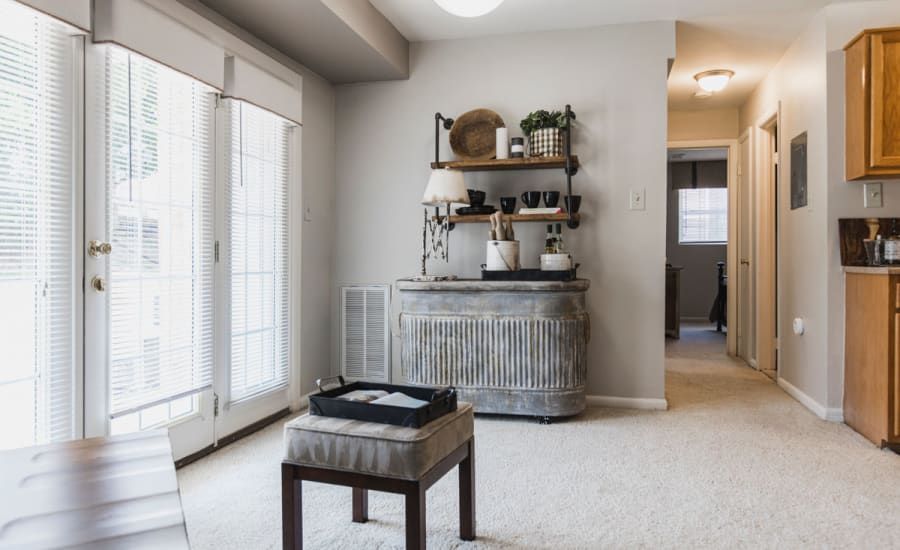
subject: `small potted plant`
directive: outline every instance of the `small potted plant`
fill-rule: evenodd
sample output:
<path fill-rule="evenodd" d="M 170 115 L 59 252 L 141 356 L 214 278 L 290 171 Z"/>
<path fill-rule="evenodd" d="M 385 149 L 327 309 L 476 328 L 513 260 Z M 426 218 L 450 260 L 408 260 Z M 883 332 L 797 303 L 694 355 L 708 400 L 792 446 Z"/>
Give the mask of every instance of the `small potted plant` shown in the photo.
<path fill-rule="evenodd" d="M 531 113 L 520 122 L 520 127 L 525 135 L 529 138 L 529 156 L 536 157 L 563 156 L 563 145 L 562 130 L 566 128 L 567 120 L 564 112 L 556 111 L 538 110 Z"/>

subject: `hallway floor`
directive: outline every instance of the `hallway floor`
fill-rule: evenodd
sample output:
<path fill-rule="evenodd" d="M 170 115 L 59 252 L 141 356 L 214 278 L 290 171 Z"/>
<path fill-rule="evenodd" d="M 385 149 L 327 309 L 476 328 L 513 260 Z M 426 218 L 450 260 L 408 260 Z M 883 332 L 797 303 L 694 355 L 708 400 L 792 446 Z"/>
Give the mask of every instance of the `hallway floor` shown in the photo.
<path fill-rule="evenodd" d="M 900 548 L 900 455 L 878 449 L 844 425 L 821 421 L 761 374 L 724 354 L 724 336 L 688 331 L 688 337 L 667 345 L 667 411 L 591 408 L 576 418 L 544 426 L 527 419 L 479 417 L 476 422 L 478 540 L 469 544 L 458 540 L 456 475 L 452 472 L 428 492 L 428 548 L 707 548 L 812 547 Z M 194 548 L 280 548 L 279 462 L 282 454 L 280 422 L 179 471 L 188 530 Z M 403 505 L 401 496 L 371 493 L 369 524 L 350 523 L 350 490 L 309 483 L 304 486 L 305 540 L 308 548 L 401 548 L 403 543 Z"/>

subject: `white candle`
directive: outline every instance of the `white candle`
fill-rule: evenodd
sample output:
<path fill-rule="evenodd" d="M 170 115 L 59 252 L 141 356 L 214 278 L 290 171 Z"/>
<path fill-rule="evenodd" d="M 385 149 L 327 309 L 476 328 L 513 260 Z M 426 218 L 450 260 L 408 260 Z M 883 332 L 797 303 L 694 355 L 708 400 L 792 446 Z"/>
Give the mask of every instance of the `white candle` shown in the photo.
<path fill-rule="evenodd" d="M 505 159 L 509 158 L 509 139 L 508 128 L 504 127 L 496 128 L 496 159 Z"/>

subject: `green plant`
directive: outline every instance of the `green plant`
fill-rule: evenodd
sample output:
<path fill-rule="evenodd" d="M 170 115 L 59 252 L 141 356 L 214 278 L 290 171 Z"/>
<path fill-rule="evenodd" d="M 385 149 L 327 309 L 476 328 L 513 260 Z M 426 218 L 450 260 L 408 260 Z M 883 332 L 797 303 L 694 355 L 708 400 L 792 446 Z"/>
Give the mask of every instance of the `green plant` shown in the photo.
<path fill-rule="evenodd" d="M 527 115 L 520 123 L 520 127 L 525 135 L 528 136 L 535 130 L 546 128 L 566 128 L 566 118 L 565 113 L 558 111 L 537 110 Z"/>

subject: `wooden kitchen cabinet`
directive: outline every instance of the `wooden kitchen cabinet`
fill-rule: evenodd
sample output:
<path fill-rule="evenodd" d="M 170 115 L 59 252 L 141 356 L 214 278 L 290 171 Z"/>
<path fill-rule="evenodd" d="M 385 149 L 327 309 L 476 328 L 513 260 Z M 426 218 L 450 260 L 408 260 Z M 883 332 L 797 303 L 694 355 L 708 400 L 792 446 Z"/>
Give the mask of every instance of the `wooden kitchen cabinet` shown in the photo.
<path fill-rule="evenodd" d="M 900 28 L 867 29 L 854 38 L 845 48 L 845 85 L 846 149 L 845 154 L 846 180 L 856 180 L 900 176 Z"/>
<path fill-rule="evenodd" d="M 900 268 L 859 268 L 847 267 L 845 282 L 846 310 L 844 398 L 843 407 L 844 420 L 851 427 L 880 447 L 900 448 Z"/>

